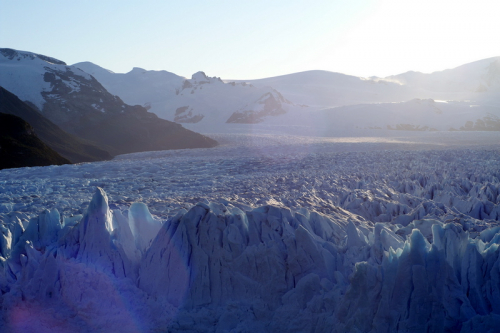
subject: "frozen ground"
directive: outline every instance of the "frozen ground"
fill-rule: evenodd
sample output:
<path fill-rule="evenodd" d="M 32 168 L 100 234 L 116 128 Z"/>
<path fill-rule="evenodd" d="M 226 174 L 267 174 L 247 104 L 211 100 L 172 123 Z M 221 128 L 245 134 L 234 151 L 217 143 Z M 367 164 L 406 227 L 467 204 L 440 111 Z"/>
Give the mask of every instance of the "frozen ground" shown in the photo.
<path fill-rule="evenodd" d="M 37 331 L 41 324 L 48 331 L 61 332 L 79 327 L 83 331 L 239 331 L 440 331 L 444 330 L 483 331 L 494 328 L 500 317 L 499 221 L 500 217 L 500 134 L 496 132 L 416 132 L 370 131 L 325 137 L 311 134 L 306 128 L 283 129 L 277 126 L 254 126 L 242 134 L 238 124 L 210 135 L 222 144 L 217 148 L 140 153 L 120 156 L 111 161 L 62 166 L 0 170 L 0 206 L 2 271 L 2 329 Z"/>

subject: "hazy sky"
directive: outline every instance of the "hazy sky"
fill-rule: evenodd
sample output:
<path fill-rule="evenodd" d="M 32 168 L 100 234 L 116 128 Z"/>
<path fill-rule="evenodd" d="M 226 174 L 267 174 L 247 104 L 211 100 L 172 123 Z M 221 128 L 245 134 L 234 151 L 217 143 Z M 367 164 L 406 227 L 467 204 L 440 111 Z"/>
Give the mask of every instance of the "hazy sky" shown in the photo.
<path fill-rule="evenodd" d="M 266 77 L 314 69 L 320 69 L 360 76 L 386 76 L 412 70 L 427 72 L 446 69 L 477 60 L 500 55 L 500 1 L 381 0 L 303 1 L 299 0 L 197 1 L 183 0 L 171 1 L 149 0 L 134 1 L 124 0 L 0 0 L 0 46 L 35 52 L 55 57 L 70 64 L 82 61 L 89 61 L 116 72 L 129 72 L 134 66 L 152 70 L 167 70 L 186 77 L 202 69 L 210 76 L 219 76 L 225 79 L 249 79 Z"/>

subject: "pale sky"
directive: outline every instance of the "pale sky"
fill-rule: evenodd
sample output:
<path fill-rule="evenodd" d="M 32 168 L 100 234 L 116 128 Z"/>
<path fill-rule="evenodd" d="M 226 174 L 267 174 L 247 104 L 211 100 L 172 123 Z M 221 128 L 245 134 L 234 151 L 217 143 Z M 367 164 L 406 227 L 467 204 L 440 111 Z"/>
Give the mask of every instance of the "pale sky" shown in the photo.
<path fill-rule="evenodd" d="M 224 79 L 253 79 L 318 69 L 359 76 L 389 76 L 412 70 L 427 73 L 454 67 L 473 61 L 500 55 L 500 1 L 480 0 L 471 1 L 423 0 L 416 1 L 394 0 L 331 0 L 327 1 L 301 0 L 202 1 L 118 0 L 0 0 L 0 46 L 39 53 L 57 58 L 71 64 L 82 61 L 89 61 L 118 73 L 125 73 L 136 67 L 152 70 L 165 70 L 187 77 L 200 70 L 211 76 L 218 76 Z"/>

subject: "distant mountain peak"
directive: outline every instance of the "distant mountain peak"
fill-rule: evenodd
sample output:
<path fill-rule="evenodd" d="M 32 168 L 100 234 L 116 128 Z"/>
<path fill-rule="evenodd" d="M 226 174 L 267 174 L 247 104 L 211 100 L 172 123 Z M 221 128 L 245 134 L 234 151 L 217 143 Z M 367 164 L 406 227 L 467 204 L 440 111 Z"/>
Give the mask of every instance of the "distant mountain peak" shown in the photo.
<path fill-rule="evenodd" d="M 128 73 L 138 74 L 142 74 L 146 73 L 146 70 L 142 68 L 138 67 L 133 67 L 133 69 Z"/>
<path fill-rule="evenodd" d="M 191 79 L 197 81 L 209 81 L 209 79 L 206 74 L 203 71 L 199 71 L 193 74 Z"/>
<path fill-rule="evenodd" d="M 81 62 L 71 65 L 73 66 L 80 69 L 89 74 L 93 75 L 97 72 L 102 72 L 114 74 L 114 72 L 110 70 L 104 68 L 89 61 L 83 61 L 85 62 Z"/>
<path fill-rule="evenodd" d="M 67 65 L 66 63 L 57 59 L 43 55 L 25 51 L 20 51 L 8 48 L 0 48 L 0 54 L 9 60 L 15 60 L 19 61 L 25 59 L 31 60 L 40 59 L 51 64 L 63 65 Z"/>
<path fill-rule="evenodd" d="M 209 77 L 202 71 L 200 71 L 192 75 L 191 80 L 190 80 L 192 84 L 198 84 L 213 83 L 217 82 L 218 83 L 223 83 L 223 82 L 220 77 Z"/>

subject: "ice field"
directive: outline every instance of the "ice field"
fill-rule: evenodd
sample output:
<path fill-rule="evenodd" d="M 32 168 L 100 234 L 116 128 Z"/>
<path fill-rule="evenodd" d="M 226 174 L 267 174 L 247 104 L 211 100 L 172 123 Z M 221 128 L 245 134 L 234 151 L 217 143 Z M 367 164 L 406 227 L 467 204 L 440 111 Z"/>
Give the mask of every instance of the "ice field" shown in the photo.
<path fill-rule="evenodd" d="M 462 331 L 493 332 L 500 322 L 500 134 L 496 132 L 415 132 L 366 130 L 358 133 L 313 135 L 303 128 L 283 129 L 267 126 L 240 127 L 236 124 L 220 133 L 206 133 L 221 143 L 217 148 L 137 153 L 119 156 L 111 161 L 60 166 L 0 170 L 1 274 L 1 330 L 30 332 L 101 331 L 132 332 L 201 331 L 224 332 L 387 332 Z"/>

